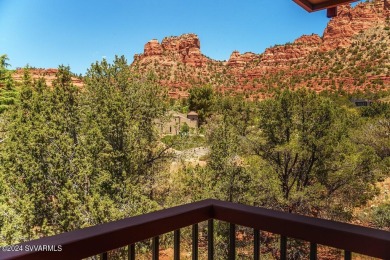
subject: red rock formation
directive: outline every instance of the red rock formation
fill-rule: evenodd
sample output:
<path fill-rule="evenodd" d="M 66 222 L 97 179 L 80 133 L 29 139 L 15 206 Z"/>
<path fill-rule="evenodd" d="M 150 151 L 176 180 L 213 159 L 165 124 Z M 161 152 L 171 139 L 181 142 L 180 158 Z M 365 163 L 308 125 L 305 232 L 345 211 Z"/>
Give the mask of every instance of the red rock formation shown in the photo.
<path fill-rule="evenodd" d="M 32 78 L 32 79 L 36 80 L 40 78 L 44 78 L 48 86 L 52 86 L 53 79 L 54 80 L 55 80 L 58 69 L 52 68 L 45 69 L 41 68 L 30 68 L 29 71 Z M 23 79 L 24 69 L 18 69 L 13 73 L 12 78 L 16 81 L 22 81 Z M 81 79 L 74 77 L 72 77 L 72 82 L 75 86 L 79 87 L 83 87 L 84 85 L 83 81 Z"/>
<path fill-rule="evenodd" d="M 241 54 L 237 51 L 233 51 L 227 63 L 227 66 L 232 67 L 242 68 L 247 64 L 258 58 L 258 55 L 255 54 L 250 52 L 247 52 L 243 54 Z"/>
<path fill-rule="evenodd" d="M 200 42 L 198 36 L 194 34 L 186 34 L 176 37 L 167 37 L 162 40 L 161 44 L 156 40 L 152 40 L 147 43 L 144 48 L 144 54 L 139 54 L 134 56 L 134 60 L 144 64 L 150 62 L 153 58 L 160 57 L 164 64 L 168 64 L 172 62 L 181 62 L 188 65 L 192 66 L 199 67 L 206 64 L 209 59 L 203 55 L 200 51 Z"/>
<path fill-rule="evenodd" d="M 338 15 L 330 20 L 324 32 L 323 38 L 324 42 L 321 48 L 324 51 L 332 50 L 338 47 L 347 47 L 351 44 L 353 36 L 367 29 L 376 25 L 383 24 L 386 22 L 386 18 L 389 14 L 389 10 L 387 0 L 376 0 L 372 3 L 360 3 L 355 7 L 353 8 L 349 5 L 338 6 Z"/>
<path fill-rule="evenodd" d="M 317 35 L 314 34 L 309 36 L 305 35 L 299 38 L 292 43 L 273 47 L 266 49 L 263 56 L 262 61 L 269 65 L 282 64 L 286 64 L 286 62 L 292 62 L 306 58 L 309 53 L 317 50 L 322 42 L 321 38 Z"/>
<path fill-rule="evenodd" d="M 163 51 L 163 49 L 162 47 L 156 39 L 154 39 L 145 44 L 144 51 L 144 55 L 147 56 L 162 55 Z"/>
<path fill-rule="evenodd" d="M 322 40 L 320 36 L 316 34 L 311 34 L 313 35 L 304 35 L 300 37 L 293 42 L 296 44 L 303 44 L 309 46 L 317 46 L 321 44 L 322 42 Z"/>

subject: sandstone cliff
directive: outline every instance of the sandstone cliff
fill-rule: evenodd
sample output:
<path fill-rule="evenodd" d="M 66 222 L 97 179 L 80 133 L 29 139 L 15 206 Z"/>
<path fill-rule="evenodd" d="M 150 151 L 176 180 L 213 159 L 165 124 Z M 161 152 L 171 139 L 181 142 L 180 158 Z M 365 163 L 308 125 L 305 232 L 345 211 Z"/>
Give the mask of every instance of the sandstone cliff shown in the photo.
<path fill-rule="evenodd" d="M 380 89 L 389 88 L 389 37 L 389 20 L 390 8 L 387 0 L 376 0 L 371 2 L 361 3 L 353 8 L 348 5 L 338 7 L 338 16 L 330 20 L 322 37 L 318 35 L 304 35 L 293 42 L 268 48 L 263 54 L 247 53 L 241 54 L 237 51 L 233 51 L 227 62 L 217 61 L 208 58 L 201 53 L 199 38 L 194 34 L 186 34 L 181 36 L 164 38 L 160 44 L 157 40 L 152 40 L 145 45 L 143 54 L 135 55 L 131 70 L 141 74 L 151 71 L 155 72 L 159 79 L 161 84 L 170 88 L 170 96 L 175 97 L 186 96 L 187 89 L 194 86 L 205 84 L 211 84 L 221 91 L 243 92 L 248 96 L 253 98 L 266 96 L 267 92 L 275 88 L 287 87 L 291 88 L 308 87 L 318 91 L 355 91 L 369 88 L 374 91 Z"/>

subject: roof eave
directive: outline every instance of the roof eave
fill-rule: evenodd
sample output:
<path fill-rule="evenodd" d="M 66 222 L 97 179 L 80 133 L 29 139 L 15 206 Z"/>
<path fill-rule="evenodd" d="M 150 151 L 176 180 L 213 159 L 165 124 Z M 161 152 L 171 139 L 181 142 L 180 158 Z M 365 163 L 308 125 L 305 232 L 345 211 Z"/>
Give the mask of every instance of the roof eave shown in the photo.
<path fill-rule="evenodd" d="M 359 0 L 331 0 L 323 2 L 324 3 L 314 4 L 311 3 L 307 0 L 292 0 L 296 3 L 306 10 L 306 11 L 311 12 L 317 11 L 329 8 L 335 7 L 339 5 L 350 3 L 358 1 Z"/>
<path fill-rule="evenodd" d="M 306 0 L 293 0 L 293 1 L 304 9 L 309 12 L 313 12 L 313 5 L 309 2 Z"/>

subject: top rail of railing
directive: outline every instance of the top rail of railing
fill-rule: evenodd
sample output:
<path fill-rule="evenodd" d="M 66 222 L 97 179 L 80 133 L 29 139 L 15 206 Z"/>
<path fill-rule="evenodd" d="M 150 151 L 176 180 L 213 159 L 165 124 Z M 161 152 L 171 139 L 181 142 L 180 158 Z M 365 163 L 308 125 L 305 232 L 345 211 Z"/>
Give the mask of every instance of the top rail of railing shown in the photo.
<path fill-rule="evenodd" d="M 99 225 L 26 242 L 21 244 L 1 248 L 9 251 L 0 251 L 0 259 L 79 259 L 95 255 L 131 244 L 172 231 L 210 219 L 214 219 L 249 227 L 311 242 L 384 259 L 390 259 L 390 232 L 344 223 L 310 217 L 267 209 L 210 199 L 183 205 Z"/>

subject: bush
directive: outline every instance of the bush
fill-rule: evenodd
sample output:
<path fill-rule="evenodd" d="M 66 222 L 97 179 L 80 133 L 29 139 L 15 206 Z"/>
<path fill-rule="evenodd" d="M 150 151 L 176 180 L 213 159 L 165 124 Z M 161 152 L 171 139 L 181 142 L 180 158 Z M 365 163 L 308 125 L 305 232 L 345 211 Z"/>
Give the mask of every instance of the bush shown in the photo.
<path fill-rule="evenodd" d="M 372 215 L 372 220 L 375 226 L 376 226 L 380 228 L 390 228 L 390 202 L 385 203 L 381 204 L 373 210 Z"/>

